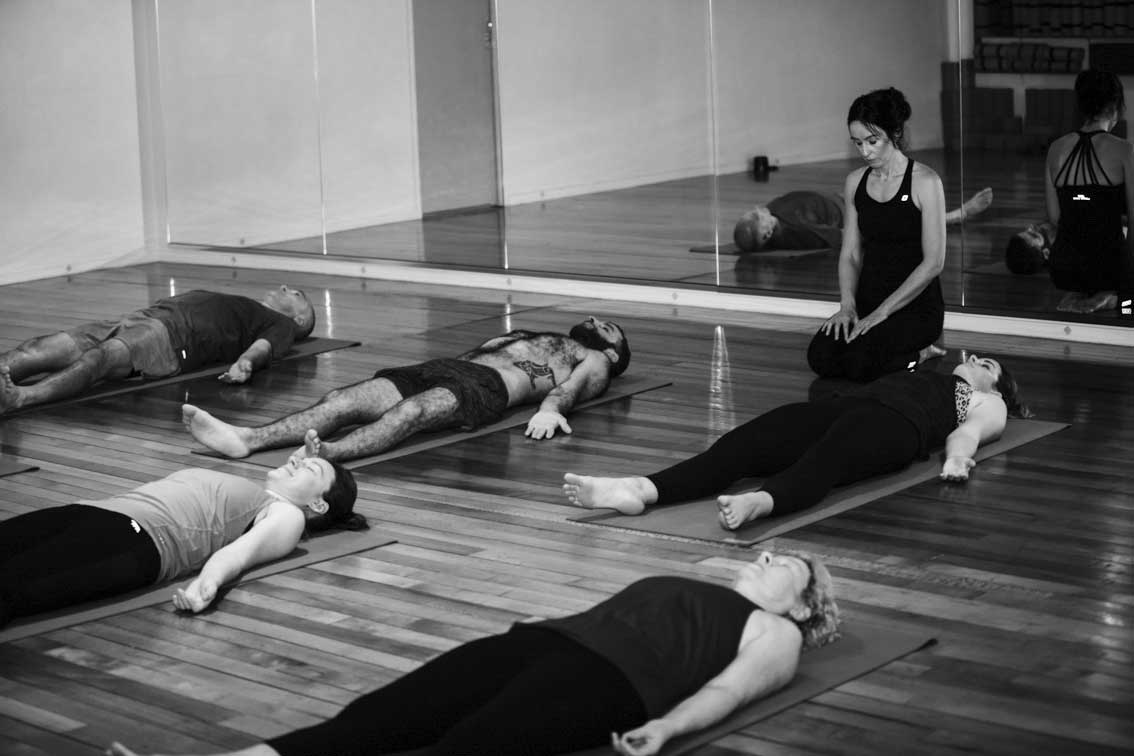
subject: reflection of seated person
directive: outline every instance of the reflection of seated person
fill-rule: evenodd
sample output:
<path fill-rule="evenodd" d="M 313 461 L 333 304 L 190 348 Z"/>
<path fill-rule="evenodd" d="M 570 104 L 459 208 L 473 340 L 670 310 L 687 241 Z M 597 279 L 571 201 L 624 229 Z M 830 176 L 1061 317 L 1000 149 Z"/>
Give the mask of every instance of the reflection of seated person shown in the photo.
<path fill-rule="evenodd" d="M 772 199 L 767 205 L 758 205 L 741 216 L 734 229 L 734 241 L 741 252 L 756 252 L 772 250 L 795 250 L 837 248 L 841 246 L 844 217 L 844 199 L 838 195 L 809 191 L 793 191 Z M 987 209 L 994 198 L 991 188 L 984 188 L 976 193 L 958 209 L 948 212 L 945 217 L 947 224 L 958 223 Z"/>
<path fill-rule="evenodd" d="M 1079 110 L 1087 118 L 1080 130 L 1064 135 L 1051 144 L 1046 159 L 1046 202 L 1049 221 L 1057 228 L 1049 260 L 1051 279 L 1056 288 L 1068 292 L 1057 308 L 1061 311 L 1088 313 L 1111 308 L 1131 296 L 1129 289 L 1134 287 L 1134 238 L 1123 238 L 1123 215 L 1134 216 L 1134 145 L 1109 133 L 1121 117 L 1124 110 L 1124 91 L 1118 77 L 1108 72 L 1087 68 L 1076 77 L 1075 90 Z"/>

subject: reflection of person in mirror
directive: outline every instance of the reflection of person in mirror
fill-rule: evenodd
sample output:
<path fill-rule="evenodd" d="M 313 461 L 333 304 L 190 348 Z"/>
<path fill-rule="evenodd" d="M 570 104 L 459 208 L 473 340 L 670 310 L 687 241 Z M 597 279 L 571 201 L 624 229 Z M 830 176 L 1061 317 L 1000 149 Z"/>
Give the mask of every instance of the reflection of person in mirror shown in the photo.
<path fill-rule="evenodd" d="M 927 359 L 945 354 L 934 342 L 943 331 L 944 303 L 939 276 L 945 261 L 945 208 L 942 181 L 932 169 L 904 155 L 905 124 L 912 112 L 903 93 L 893 88 L 876 90 L 855 99 L 846 118 L 850 138 L 867 165 L 852 172 L 845 181 L 845 220 L 838 266 L 840 309 L 823 323 L 808 349 L 808 363 L 819 376 L 869 381 L 889 372 L 910 368 Z"/>
<path fill-rule="evenodd" d="M 1020 275 L 1030 275 L 1047 268 L 1053 242 L 1056 234 L 1056 226 L 1047 222 L 1030 224 L 1023 230 L 1014 234 L 1009 240 L 1005 249 L 1005 265 L 1013 273 Z"/>
<path fill-rule="evenodd" d="M 382 687 L 355 699 L 333 718 L 274 737 L 228 756 L 314 756 L 411 753 L 417 756 L 509 756 L 558 754 L 608 746 L 612 753 L 634 756 L 656 755 L 669 740 L 717 723 L 736 709 L 786 686 L 793 679 L 803 650 L 821 646 L 838 638 L 839 614 L 830 575 L 821 562 L 809 554 L 765 553 L 737 568 L 729 586 L 683 576 L 649 576 L 636 581 L 601 602 L 577 614 L 513 625 L 508 631 L 460 644 Z M 113 743 L 107 756 L 135 756 L 125 745 Z"/>
<path fill-rule="evenodd" d="M 759 204 L 743 214 L 734 229 L 733 239 L 738 249 L 745 254 L 776 250 L 805 250 L 835 248 L 841 247 L 844 218 L 843 207 L 845 201 L 841 195 L 804 190 L 798 190 L 775 197 L 766 204 Z M 987 187 L 975 193 L 958 208 L 946 213 L 945 224 L 957 224 L 984 211 L 993 201 L 993 190 Z"/>
<path fill-rule="evenodd" d="M 1134 218 L 1134 145 L 1109 133 L 1124 113 L 1123 85 L 1113 73 L 1087 68 L 1076 77 L 1075 90 L 1079 110 L 1086 119 L 1081 129 L 1056 139 L 1049 148 L 1046 161 L 1046 203 L 1049 220 L 1057 229 L 1049 260 L 1050 275 L 1057 288 L 1068 292 L 1058 306 L 1059 311 L 1089 313 L 1120 306 L 1134 295 L 1134 237 L 1123 236 L 1123 214 Z"/>
<path fill-rule="evenodd" d="M 757 519 L 800 512 L 818 503 L 833 489 L 878 475 L 896 472 L 943 446 L 945 451 L 940 476 L 943 480 L 965 482 L 975 464 L 974 455 L 978 447 L 1001 436 L 1009 416 L 1027 417 L 1031 412 L 1022 404 L 1015 379 L 998 360 L 970 355 L 946 375 L 928 370 L 896 372 L 838 394 L 779 406 L 729 431 L 705 451 L 648 476 L 596 477 L 565 473 L 563 489 L 568 500 L 580 507 L 613 509 L 624 515 L 639 515 L 654 507 L 681 503 L 717 495 L 718 518 L 722 527 L 734 531 Z M 743 478 L 764 478 L 759 488 L 730 495 L 720 493 Z"/>
<path fill-rule="evenodd" d="M 158 300 L 150 306 L 110 320 L 81 324 L 66 331 L 35 337 L 0 355 L 0 413 L 73 396 L 100 382 L 133 377 L 162 378 L 216 364 L 230 365 L 218 378 L 227 383 L 245 383 L 253 373 L 286 353 L 295 341 L 309 335 L 316 321 L 313 306 L 302 291 L 284 285 L 268 291 L 260 301 L 232 294 L 195 290 Z"/>

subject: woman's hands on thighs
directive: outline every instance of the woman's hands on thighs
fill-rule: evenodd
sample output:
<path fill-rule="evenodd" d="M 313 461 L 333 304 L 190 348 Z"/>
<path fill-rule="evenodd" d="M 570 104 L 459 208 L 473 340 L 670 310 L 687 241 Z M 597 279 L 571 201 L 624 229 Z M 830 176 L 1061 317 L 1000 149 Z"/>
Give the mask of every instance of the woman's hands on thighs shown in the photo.
<path fill-rule="evenodd" d="M 855 308 L 844 306 L 824 322 L 820 329 L 821 332 L 838 340 L 840 336 L 847 341 L 851 340 L 853 330 L 859 321 Z"/>

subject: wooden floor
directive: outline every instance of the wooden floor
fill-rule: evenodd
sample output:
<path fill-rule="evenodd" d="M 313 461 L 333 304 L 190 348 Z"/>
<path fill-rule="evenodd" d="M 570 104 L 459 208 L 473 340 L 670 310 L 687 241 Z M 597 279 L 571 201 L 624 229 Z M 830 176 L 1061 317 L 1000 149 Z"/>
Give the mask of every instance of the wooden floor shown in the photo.
<path fill-rule="evenodd" d="M 858 158 L 785 166 L 760 183 L 745 174 L 696 177 L 618 190 L 336 232 L 326 238 L 326 252 L 339 256 L 416 261 L 436 265 L 607 280 L 678 283 L 682 286 L 757 291 L 837 300 L 836 249 L 803 255 L 716 255 L 691 253 L 692 246 L 730 243 L 735 222 L 750 207 L 792 190 L 841 191 L 845 175 L 862 164 Z M 1113 310 L 1090 316 L 1069 315 L 1055 311 L 1063 293 L 1053 287 L 1047 274 L 1012 275 L 1003 264 L 1004 248 L 1011 235 L 1044 218 L 1043 155 L 994 152 L 967 153 L 963 167 L 955 154 L 935 150 L 913 154 L 942 176 L 949 208 L 956 208 L 982 186 L 994 189 L 994 203 L 988 211 L 948 230 L 946 263 L 941 278 L 947 305 L 976 312 L 1133 326 L 1134 318 L 1118 318 Z M 315 237 L 268 244 L 271 249 L 322 253 L 325 240 Z"/>
<path fill-rule="evenodd" d="M 194 400 L 227 419 L 252 423 L 304 405 L 334 386 L 362 379 L 381 366 L 455 353 L 510 328 L 563 329 L 590 313 L 614 317 L 627 329 L 635 354 L 629 370 L 671 377 L 674 385 L 577 414 L 572 436 L 534 443 L 516 429 L 395 460 L 360 478 L 360 511 L 399 543 L 256 581 L 233 590 L 210 614 L 183 618 L 164 604 L 0 645 L 0 752 L 7 754 L 94 754 L 114 738 L 146 750 L 181 753 L 234 748 L 332 715 L 349 700 L 462 641 L 504 629 L 513 621 L 575 612 L 645 574 L 672 573 L 722 579 L 755 552 L 571 525 L 558 485 L 562 472 L 646 473 L 702 447 L 736 422 L 780 403 L 807 397 L 811 378 L 801 356 L 815 322 L 766 316 L 281 273 L 312 296 L 318 307 L 317 335 L 361 340 L 364 346 L 282 364 L 239 388 L 202 380 L 0 420 L 0 452 L 42 468 L 0 479 L 0 517 L 120 491 L 183 467 L 203 464 L 260 477 L 261 468 L 188 456 L 193 445 L 179 424 L 179 403 Z M 932 634 L 939 643 L 699 750 L 699 754 L 1105 754 L 1134 750 L 1134 580 L 1134 402 L 1134 351 L 949 332 L 950 360 L 963 348 L 998 354 L 1014 367 L 1039 418 L 1072 422 L 1071 428 L 982 463 L 966 487 L 929 482 L 767 542 L 767 548 L 811 550 L 828 560 L 848 623 L 879 621 Z M 255 295 L 280 279 L 270 272 L 154 265 L 0 287 L 0 350 L 32 335 L 133 309 L 170 293 L 203 288 Z"/>

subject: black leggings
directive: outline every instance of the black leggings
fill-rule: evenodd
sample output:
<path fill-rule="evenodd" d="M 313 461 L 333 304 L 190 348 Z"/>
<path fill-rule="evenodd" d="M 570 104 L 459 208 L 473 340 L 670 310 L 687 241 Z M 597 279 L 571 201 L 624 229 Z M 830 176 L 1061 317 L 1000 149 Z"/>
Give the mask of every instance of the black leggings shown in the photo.
<path fill-rule="evenodd" d="M 644 724 L 647 715 L 640 698 L 623 674 L 610 662 L 555 631 L 518 625 L 507 633 L 469 642 L 447 652 L 384 687 L 356 699 L 332 720 L 265 741 L 283 756 L 388 754 L 413 750 L 415 754 L 467 756 L 474 754 L 556 754 L 608 743 L 611 734 Z"/>
<path fill-rule="evenodd" d="M 659 494 L 659 506 L 714 495 L 741 478 L 768 476 L 761 487 L 773 497 L 775 515 L 806 509 L 819 501 L 834 487 L 902 469 L 919 456 L 920 440 L 916 427 L 901 414 L 870 398 L 831 398 L 784 405 L 747 422 L 721 437 L 705 452 L 648 477 Z"/>
<path fill-rule="evenodd" d="M 15 617 L 32 614 L 134 589 L 155 583 L 160 572 L 160 556 L 151 537 L 136 527 L 131 517 L 90 505 L 70 504 L 26 513 L 0 522 L 0 627 Z"/>
<path fill-rule="evenodd" d="M 871 381 L 884 374 L 906 369 L 917 362 L 920 350 L 931 344 L 941 335 L 943 326 L 943 313 L 918 311 L 907 308 L 895 313 L 863 335 L 848 343 L 844 338 L 817 332 L 809 345 L 807 356 L 809 365 L 816 374 L 823 377 L 844 378 L 861 382 Z"/>

